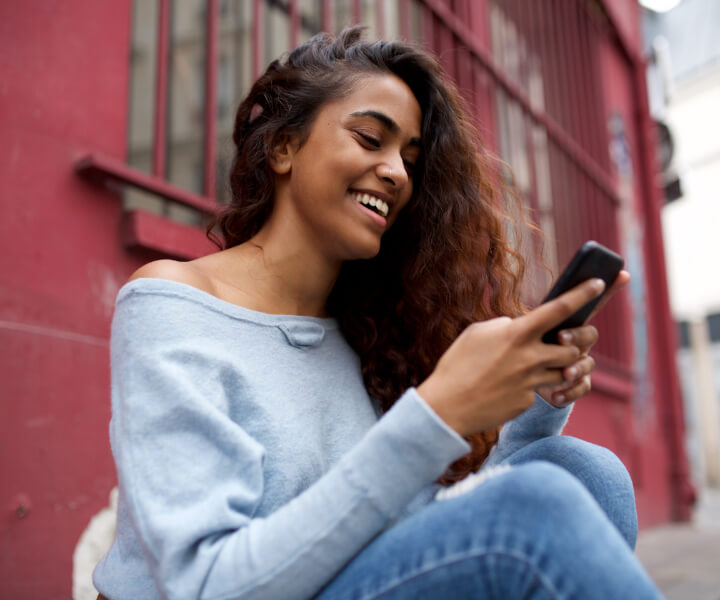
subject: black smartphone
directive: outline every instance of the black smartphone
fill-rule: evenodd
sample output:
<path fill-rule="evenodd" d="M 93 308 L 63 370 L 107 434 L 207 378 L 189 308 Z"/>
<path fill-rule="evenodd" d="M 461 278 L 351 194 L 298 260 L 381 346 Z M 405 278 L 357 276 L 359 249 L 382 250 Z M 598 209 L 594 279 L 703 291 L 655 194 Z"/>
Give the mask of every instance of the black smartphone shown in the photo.
<path fill-rule="evenodd" d="M 544 343 L 558 343 L 558 334 L 561 330 L 580 326 L 587 320 L 590 314 L 608 290 L 621 270 L 624 264 L 623 257 L 594 241 L 587 241 L 578 251 L 567 266 L 543 301 L 543 303 L 551 300 L 591 278 L 599 278 L 605 281 L 605 289 L 601 295 L 589 302 L 560 324 L 546 333 L 542 339 Z"/>

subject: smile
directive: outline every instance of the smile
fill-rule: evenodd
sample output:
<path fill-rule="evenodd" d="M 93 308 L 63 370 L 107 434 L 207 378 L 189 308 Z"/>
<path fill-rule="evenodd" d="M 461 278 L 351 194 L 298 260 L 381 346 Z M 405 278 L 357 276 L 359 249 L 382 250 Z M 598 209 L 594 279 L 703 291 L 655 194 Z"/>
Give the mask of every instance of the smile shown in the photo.
<path fill-rule="evenodd" d="M 371 210 L 384 217 L 387 217 L 389 210 L 388 204 L 382 200 L 372 195 L 365 193 L 352 193 L 353 198 L 358 202 Z"/>

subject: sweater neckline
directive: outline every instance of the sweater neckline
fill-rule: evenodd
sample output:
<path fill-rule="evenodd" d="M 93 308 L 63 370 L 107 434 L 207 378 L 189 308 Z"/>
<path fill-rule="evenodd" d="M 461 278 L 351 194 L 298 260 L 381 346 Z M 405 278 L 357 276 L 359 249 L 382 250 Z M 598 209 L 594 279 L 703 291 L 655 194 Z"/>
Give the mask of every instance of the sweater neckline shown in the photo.
<path fill-rule="evenodd" d="M 313 325 L 320 325 L 324 330 L 339 329 L 339 324 L 333 316 L 326 318 L 302 315 L 268 313 L 254 310 L 221 299 L 205 291 L 188 284 L 160 278 L 138 278 L 123 285 L 118 293 L 117 300 L 134 293 L 142 293 L 174 296 L 198 303 L 228 316 L 265 325 L 279 327 L 284 330 L 310 330 L 314 329 Z"/>

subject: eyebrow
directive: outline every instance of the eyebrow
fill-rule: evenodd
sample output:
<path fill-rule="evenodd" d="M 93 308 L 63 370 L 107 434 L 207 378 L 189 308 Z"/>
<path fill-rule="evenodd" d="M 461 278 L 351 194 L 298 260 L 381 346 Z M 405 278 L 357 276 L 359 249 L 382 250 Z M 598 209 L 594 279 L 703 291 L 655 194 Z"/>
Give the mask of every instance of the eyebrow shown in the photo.
<path fill-rule="evenodd" d="M 359 111 L 351 113 L 351 116 L 358 117 L 370 117 L 375 119 L 384 125 L 391 133 L 396 134 L 400 131 L 400 128 L 394 120 L 385 114 L 374 110 L 367 110 L 365 111 Z M 417 146 L 418 148 L 421 146 L 419 137 L 412 137 L 409 142 L 409 145 Z"/>

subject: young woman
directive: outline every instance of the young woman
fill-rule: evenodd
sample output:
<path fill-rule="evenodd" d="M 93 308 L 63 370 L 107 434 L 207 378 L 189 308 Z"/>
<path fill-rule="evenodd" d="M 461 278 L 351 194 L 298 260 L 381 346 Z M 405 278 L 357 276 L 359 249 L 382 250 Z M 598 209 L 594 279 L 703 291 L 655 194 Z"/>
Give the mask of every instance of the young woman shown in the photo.
<path fill-rule="evenodd" d="M 93 575 L 98 591 L 111 600 L 167 598 L 347 599 L 488 598 L 657 598 L 657 592 L 633 555 L 636 521 L 632 484 L 622 464 L 607 450 L 560 434 L 572 402 L 589 392 L 596 330 L 589 325 L 565 332 L 560 345 L 543 345 L 541 335 L 603 290 L 595 279 L 530 312 L 518 300 L 523 261 L 509 246 L 500 181 L 489 157 L 481 152 L 457 92 L 431 57 L 404 42 L 362 42 L 357 28 L 334 37 L 319 35 L 267 69 L 238 110 L 234 135 L 237 151 L 231 177 L 234 200 L 217 222 L 224 250 L 188 263 L 160 261 L 142 267 L 119 293 L 112 330 L 112 443 L 120 484 L 117 539 Z M 622 272 L 613 288 L 624 286 L 629 276 Z"/>

